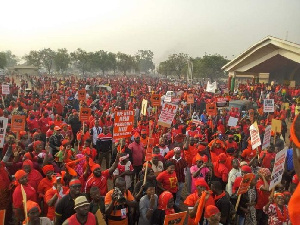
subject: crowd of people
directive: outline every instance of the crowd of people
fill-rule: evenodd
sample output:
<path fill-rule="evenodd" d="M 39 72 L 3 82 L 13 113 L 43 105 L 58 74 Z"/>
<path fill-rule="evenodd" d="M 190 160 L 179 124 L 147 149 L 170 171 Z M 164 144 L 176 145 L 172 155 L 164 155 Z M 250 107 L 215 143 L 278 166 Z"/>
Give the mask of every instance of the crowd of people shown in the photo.
<path fill-rule="evenodd" d="M 8 119 L 1 156 L 0 171 L 0 209 L 5 211 L 5 224 L 56 225 L 96 224 L 121 225 L 163 225 L 166 217 L 171 214 L 187 211 L 186 225 L 201 224 L 275 225 L 300 224 L 299 211 L 300 190 L 298 185 L 300 172 L 300 110 L 300 87 L 291 88 L 280 84 L 272 84 L 250 83 L 239 85 L 233 92 L 220 88 L 214 93 L 207 92 L 204 86 L 198 84 L 190 85 L 157 78 L 116 76 L 79 79 L 73 75 L 66 78 L 22 76 L 18 78 L 6 77 L 2 84 L 10 84 L 10 94 L 3 95 L 0 107 L 0 116 Z M 180 92 L 176 97 L 177 112 L 170 127 L 165 127 L 158 124 L 158 118 L 165 102 L 161 100 L 161 106 L 152 106 L 151 94 L 163 95 L 168 91 Z M 115 113 L 121 110 L 134 110 L 134 124 L 129 137 L 116 140 L 113 132 Z M 250 126 L 256 121 L 258 125 L 260 139 L 263 140 L 266 127 L 272 123 L 272 119 L 281 120 L 281 130 L 272 133 L 269 147 L 263 150 L 261 145 L 253 150 L 250 135 Z M 236 107 L 220 107 L 214 116 L 206 111 L 206 105 L 215 102 L 218 97 L 225 97 L 229 100 L 246 100 L 254 106 L 246 110 Z M 287 148 L 287 154 L 284 173 L 281 181 L 273 191 L 269 189 L 276 154 Z M 26 119 L 24 130 L 17 132 L 11 131 L 11 119 L 13 115 L 24 115 Z M 255 174 L 247 191 L 238 197 L 237 193 L 244 176 L 250 173 Z M 275 99 L 275 112 L 263 113 L 263 99 Z M 81 121 L 79 113 L 82 107 L 91 108 L 91 115 L 87 121 Z M 151 161 L 145 161 L 146 150 L 149 146 L 149 137 L 154 141 Z M 141 113 L 142 99 L 148 100 L 146 114 Z M 85 100 L 78 100 L 78 91 L 86 89 Z M 236 118 L 238 122 L 235 126 L 229 126 L 228 122 L 231 117 Z M 193 94 L 194 101 L 191 105 L 187 104 L 187 94 Z"/>

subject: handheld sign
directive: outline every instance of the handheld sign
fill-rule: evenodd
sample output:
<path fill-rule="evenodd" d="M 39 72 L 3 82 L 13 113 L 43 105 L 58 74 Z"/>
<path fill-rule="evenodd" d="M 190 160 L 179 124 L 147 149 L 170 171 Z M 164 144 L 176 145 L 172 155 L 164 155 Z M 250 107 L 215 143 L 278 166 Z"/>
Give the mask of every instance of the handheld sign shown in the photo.
<path fill-rule="evenodd" d="M 142 104 L 141 111 L 142 115 L 146 116 L 147 114 L 147 107 L 148 101 L 144 99 L 142 100 Z"/>
<path fill-rule="evenodd" d="M 237 126 L 238 120 L 238 118 L 232 117 L 230 115 L 228 122 L 228 126 Z"/>
<path fill-rule="evenodd" d="M 84 89 L 80 90 L 78 90 L 78 100 L 81 101 L 85 101 L 86 99 L 86 90 Z"/>
<path fill-rule="evenodd" d="M 192 94 L 188 94 L 187 97 L 187 104 L 194 104 L 194 95 Z"/>
<path fill-rule="evenodd" d="M 152 160 L 152 156 L 154 143 L 154 138 L 149 138 L 148 141 L 147 149 L 146 150 L 145 161 L 150 161 Z"/>
<path fill-rule="evenodd" d="M 261 142 L 259 134 L 259 130 L 256 122 L 254 123 L 250 126 L 250 133 L 251 141 L 252 149 L 254 149 L 260 146 L 261 144 Z"/>
<path fill-rule="evenodd" d="M 219 98 L 216 98 L 216 106 L 219 107 L 228 107 L 229 105 L 229 98 L 227 97 L 223 97 Z"/>
<path fill-rule="evenodd" d="M 249 173 L 244 175 L 239 187 L 238 192 L 237 190 L 237 195 L 239 195 L 243 194 L 247 192 L 250 186 L 250 184 L 252 180 L 255 176 L 253 173 Z"/>
<path fill-rule="evenodd" d="M 2 117 L 0 117 L 0 148 L 3 148 L 4 143 L 5 139 L 6 131 L 8 122 L 8 118 Z"/>
<path fill-rule="evenodd" d="M 171 125 L 176 114 L 178 107 L 177 105 L 170 103 L 165 103 L 164 107 L 163 108 L 159 117 L 158 124 L 159 125 L 166 127 L 171 127 Z"/>
<path fill-rule="evenodd" d="M 271 129 L 274 133 L 278 132 L 281 133 L 281 127 L 282 123 L 281 120 L 272 119 L 271 125 Z"/>
<path fill-rule="evenodd" d="M 80 121 L 88 121 L 91 115 L 91 109 L 89 108 L 83 108 L 83 106 L 80 110 L 80 115 L 79 117 Z"/>
<path fill-rule="evenodd" d="M 287 148 L 284 149 L 277 153 L 275 157 L 275 161 L 271 176 L 271 181 L 269 187 L 270 192 L 275 186 L 281 182 L 285 167 L 285 162 L 287 154 Z"/>
<path fill-rule="evenodd" d="M 274 103 L 274 99 L 264 99 L 263 111 L 266 112 L 274 112 L 275 105 Z"/>
<path fill-rule="evenodd" d="M 4 95 L 10 94 L 9 85 L 3 84 L 2 85 L 2 94 L 6 94 Z"/>
<path fill-rule="evenodd" d="M 116 111 L 115 115 L 115 119 L 114 126 L 113 135 L 114 139 L 119 139 L 124 138 L 131 137 L 131 132 L 133 128 L 134 118 L 134 111 L 132 110 L 119 110 L 121 111 Z"/>
<path fill-rule="evenodd" d="M 208 115 L 213 116 L 217 115 L 217 111 L 216 104 L 214 103 L 207 103 L 206 106 L 206 110 Z"/>
<path fill-rule="evenodd" d="M 262 150 L 263 150 L 270 146 L 271 134 L 271 125 L 268 125 L 265 130 L 263 141 L 262 146 Z"/>
<path fill-rule="evenodd" d="M 19 115 L 13 115 L 11 121 L 11 130 L 14 132 L 24 131 L 25 129 L 25 116 Z"/>
<path fill-rule="evenodd" d="M 184 223 L 187 212 L 186 211 L 182 212 L 173 214 L 166 215 L 165 218 L 164 225 L 183 225 Z"/>
<path fill-rule="evenodd" d="M 161 106 L 161 98 L 159 94 L 152 94 L 151 99 L 152 106 Z"/>

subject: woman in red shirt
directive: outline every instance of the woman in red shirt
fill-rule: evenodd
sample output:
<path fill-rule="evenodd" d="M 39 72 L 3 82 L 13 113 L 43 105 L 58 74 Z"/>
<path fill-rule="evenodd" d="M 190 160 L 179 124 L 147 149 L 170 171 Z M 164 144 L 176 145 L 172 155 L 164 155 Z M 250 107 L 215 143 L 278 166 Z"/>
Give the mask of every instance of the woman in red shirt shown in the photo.
<path fill-rule="evenodd" d="M 178 182 L 177 177 L 175 171 L 175 166 L 173 162 L 169 161 L 167 161 L 165 165 L 166 166 L 166 170 L 160 173 L 157 177 L 158 184 L 158 188 L 163 191 L 170 191 L 174 196 L 174 200 L 176 197 L 176 193 L 178 190 Z"/>

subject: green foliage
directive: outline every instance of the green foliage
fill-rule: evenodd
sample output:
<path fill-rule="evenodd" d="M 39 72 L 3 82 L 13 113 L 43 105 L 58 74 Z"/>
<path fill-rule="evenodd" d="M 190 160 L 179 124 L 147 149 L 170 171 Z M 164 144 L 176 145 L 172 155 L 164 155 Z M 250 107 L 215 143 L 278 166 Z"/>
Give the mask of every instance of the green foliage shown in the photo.
<path fill-rule="evenodd" d="M 93 54 L 91 53 L 86 52 L 86 51 L 79 48 L 74 52 L 70 53 L 72 59 L 75 64 L 76 67 L 81 71 L 82 75 L 85 75 L 85 72 L 90 71 L 91 69 L 92 60 Z"/>
<path fill-rule="evenodd" d="M 118 52 L 117 55 L 117 66 L 119 71 L 123 72 L 124 75 L 126 75 L 126 72 L 130 70 L 135 67 L 135 58 L 133 56 L 125 54 L 125 53 Z"/>
<path fill-rule="evenodd" d="M 4 69 L 4 66 L 5 68 L 7 64 L 7 60 L 5 52 L 0 52 L 0 68 L 3 69 Z"/>
<path fill-rule="evenodd" d="M 55 52 L 49 48 L 45 49 L 44 49 L 40 51 L 40 54 L 42 58 L 41 57 L 42 65 L 45 67 L 48 72 L 48 74 L 50 74 L 54 64 Z"/>
<path fill-rule="evenodd" d="M 188 54 L 180 53 L 178 54 L 176 54 L 170 55 L 166 61 L 160 63 L 159 66 L 158 72 L 167 76 L 168 75 L 175 75 L 179 77 L 180 79 L 181 75 L 186 74 L 187 66 L 187 62 L 189 58 Z"/>
<path fill-rule="evenodd" d="M 143 72 L 148 73 L 155 68 L 153 61 L 153 59 L 154 53 L 150 50 L 138 50 L 138 51 L 135 57 L 136 59 L 138 72 L 139 71 Z"/>
<path fill-rule="evenodd" d="M 92 67 L 95 69 L 97 69 L 101 70 L 103 75 L 104 75 L 105 71 L 109 70 L 110 68 L 109 56 L 107 52 L 102 50 L 92 53 Z"/>
<path fill-rule="evenodd" d="M 57 73 L 58 72 L 64 73 L 69 67 L 70 61 L 71 63 L 71 58 L 69 54 L 67 49 L 63 48 L 62 49 L 58 49 L 56 53 L 55 51 L 54 61 Z"/>
<path fill-rule="evenodd" d="M 114 72 L 114 76 L 117 69 L 117 57 L 116 59 L 117 55 L 115 53 L 109 52 L 108 55 L 108 65 L 109 69 L 113 70 Z"/>
<path fill-rule="evenodd" d="M 12 67 L 16 65 L 17 65 L 17 64 L 19 61 L 19 59 L 16 55 L 12 54 L 13 53 L 9 50 L 5 52 L 6 59 L 7 61 L 7 65 L 5 66 L 10 67 Z"/>
<path fill-rule="evenodd" d="M 35 66 L 39 68 L 41 68 L 42 64 L 42 56 L 41 51 L 39 51 L 33 50 L 29 52 L 29 54 L 24 56 L 24 58 L 26 62 L 27 65 L 31 65 Z"/>

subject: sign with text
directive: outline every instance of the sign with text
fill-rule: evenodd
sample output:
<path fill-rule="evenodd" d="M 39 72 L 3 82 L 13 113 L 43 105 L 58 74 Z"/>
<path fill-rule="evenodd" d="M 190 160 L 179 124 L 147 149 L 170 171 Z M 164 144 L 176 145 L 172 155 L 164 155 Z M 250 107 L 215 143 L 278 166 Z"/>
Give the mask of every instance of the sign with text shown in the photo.
<path fill-rule="evenodd" d="M 194 95 L 192 94 L 188 94 L 187 97 L 187 104 L 194 104 Z"/>
<path fill-rule="evenodd" d="M 19 115 L 13 115 L 11 121 L 11 130 L 14 132 L 24 131 L 25 129 L 25 116 Z"/>
<path fill-rule="evenodd" d="M 206 111 L 208 115 L 213 116 L 217 115 L 217 111 L 216 104 L 214 103 L 207 103 L 206 106 Z"/>
<path fill-rule="evenodd" d="M 221 97 L 223 98 L 216 98 L 216 106 L 219 107 L 228 107 L 229 105 L 229 98 L 225 97 Z"/>
<path fill-rule="evenodd" d="M 269 186 L 269 190 L 273 189 L 275 186 L 281 182 L 284 171 L 285 160 L 286 158 L 287 152 L 287 148 L 284 149 L 277 153 L 275 157 L 275 161 L 271 176 L 271 181 Z"/>
<path fill-rule="evenodd" d="M 265 112 L 274 112 L 275 105 L 274 103 L 274 99 L 264 99 L 263 110 Z"/>
<path fill-rule="evenodd" d="M 152 94 L 151 99 L 152 106 L 161 106 L 161 98 L 159 94 Z"/>
<path fill-rule="evenodd" d="M 2 85 L 2 94 L 10 94 L 9 85 L 3 84 Z"/>
<path fill-rule="evenodd" d="M 158 124 L 159 125 L 166 127 L 171 127 L 171 125 L 176 114 L 178 107 L 177 105 L 170 103 L 165 103 L 164 107 L 162 109 L 161 113 L 159 117 Z"/>
<path fill-rule="evenodd" d="M 78 90 L 78 100 L 81 101 L 85 101 L 86 99 L 86 90 L 84 89 L 80 90 Z"/>
<path fill-rule="evenodd" d="M 232 117 L 230 115 L 228 122 L 228 126 L 237 126 L 238 120 L 238 118 Z"/>
<path fill-rule="evenodd" d="M 0 117 L 0 148 L 3 148 L 5 138 L 8 121 L 8 118 L 2 117 Z"/>
<path fill-rule="evenodd" d="M 144 99 L 142 100 L 141 113 L 141 114 L 145 116 L 147 115 L 147 105 L 148 101 Z"/>
<path fill-rule="evenodd" d="M 243 194 L 247 192 L 250 186 L 250 184 L 252 180 L 255 176 L 253 173 L 247 173 L 249 174 L 245 174 L 243 177 L 238 190 L 237 193 L 237 195 L 239 195 Z"/>
<path fill-rule="evenodd" d="M 263 141 L 262 146 L 262 150 L 263 150 L 270 146 L 271 134 L 271 125 L 268 125 L 265 129 Z"/>
<path fill-rule="evenodd" d="M 152 156 L 154 144 L 154 138 L 150 138 L 149 137 L 146 151 L 145 160 L 146 161 L 150 161 L 152 160 Z"/>
<path fill-rule="evenodd" d="M 259 130 L 256 122 L 254 123 L 250 126 L 250 133 L 251 141 L 252 149 L 255 149 L 261 145 L 261 142 L 259 134 Z"/>
<path fill-rule="evenodd" d="M 83 106 L 80 110 L 80 114 L 79 117 L 80 121 L 89 121 L 89 119 L 91 115 L 91 109 L 89 108 L 83 108 Z"/>
<path fill-rule="evenodd" d="M 115 112 L 115 120 L 114 125 L 113 138 L 115 139 L 119 139 L 124 138 L 131 137 L 131 132 L 133 128 L 134 118 L 134 111 L 132 110 L 121 110 Z"/>
<path fill-rule="evenodd" d="M 187 212 L 186 211 L 182 212 L 173 214 L 166 215 L 165 218 L 164 225 L 183 225 L 184 223 Z"/>
<path fill-rule="evenodd" d="M 281 133 L 281 127 L 282 123 L 281 120 L 272 119 L 271 124 L 271 130 L 275 133 Z"/>

